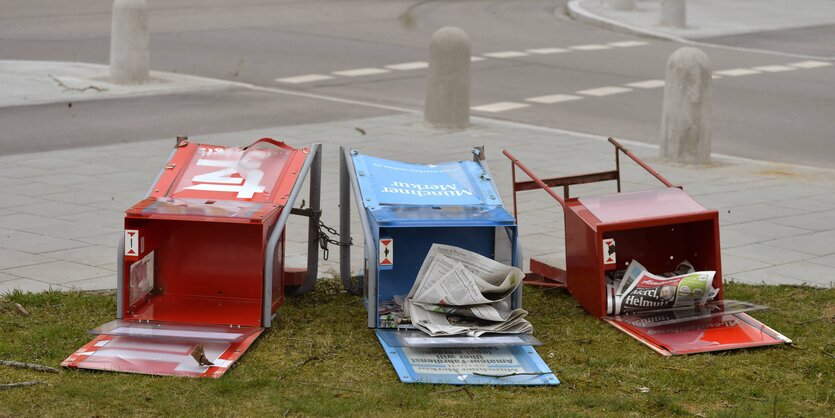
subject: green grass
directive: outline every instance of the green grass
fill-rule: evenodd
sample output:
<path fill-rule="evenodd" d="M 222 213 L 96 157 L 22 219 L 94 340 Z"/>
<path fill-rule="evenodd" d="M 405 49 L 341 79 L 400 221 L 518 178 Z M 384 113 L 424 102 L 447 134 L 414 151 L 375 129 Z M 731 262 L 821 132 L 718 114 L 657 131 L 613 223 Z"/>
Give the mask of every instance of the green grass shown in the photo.
<path fill-rule="evenodd" d="M 56 375 L 0 366 L 0 384 L 41 379 L 48 384 L 0 390 L 0 416 L 222 415 L 235 416 L 521 416 L 827 416 L 835 407 L 835 290 L 784 286 L 776 287 L 727 284 L 725 297 L 767 304 L 774 309 L 752 315 L 793 339 L 797 345 L 668 358 L 662 357 L 601 321 L 586 314 L 564 290 L 526 289 L 525 303 L 537 337 L 545 344 L 537 350 L 564 384 L 556 387 L 470 387 L 465 391 L 442 385 L 401 384 L 372 331 L 365 327 L 365 311 L 359 299 L 345 294 L 336 281 L 325 281 L 307 296 L 287 301 L 275 323 L 240 360 L 237 367 L 219 379 L 191 379 L 71 370 Z M 114 318 L 115 298 L 112 293 L 46 293 L 34 294 L 12 293 L 0 299 L 0 358 L 54 366 L 92 338 L 85 331 Z M 32 313 L 23 318 L 14 308 L 17 301 Z"/>

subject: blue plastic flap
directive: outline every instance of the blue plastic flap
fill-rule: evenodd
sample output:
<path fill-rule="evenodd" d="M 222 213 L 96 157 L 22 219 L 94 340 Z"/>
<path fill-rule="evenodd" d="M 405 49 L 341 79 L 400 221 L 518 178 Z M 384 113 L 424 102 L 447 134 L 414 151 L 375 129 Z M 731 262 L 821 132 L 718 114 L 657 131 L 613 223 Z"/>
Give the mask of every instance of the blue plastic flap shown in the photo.
<path fill-rule="evenodd" d="M 354 167 L 363 197 L 363 205 L 372 210 L 384 205 L 418 206 L 500 206 L 501 201 L 492 184 L 488 175 L 478 163 L 470 161 L 451 162 L 435 164 L 411 164 L 364 155 L 354 152 L 353 157 Z"/>
<path fill-rule="evenodd" d="M 383 333 L 398 331 L 377 329 L 376 333 L 380 342 L 396 371 L 400 380 L 405 383 L 417 383 L 467 385 L 559 385 L 559 380 L 531 346 L 477 347 L 432 348 L 394 347 L 384 342 Z"/>

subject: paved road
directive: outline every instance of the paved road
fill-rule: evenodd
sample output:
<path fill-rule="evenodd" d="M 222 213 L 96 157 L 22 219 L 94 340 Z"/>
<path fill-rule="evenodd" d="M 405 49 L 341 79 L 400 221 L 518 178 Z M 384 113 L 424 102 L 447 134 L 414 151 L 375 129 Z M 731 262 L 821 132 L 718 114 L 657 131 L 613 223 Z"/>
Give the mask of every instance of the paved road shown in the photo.
<path fill-rule="evenodd" d="M 186 135 L 190 136 L 269 127 L 320 122 L 324 120 L 336 121 L 386 115 L 395 112 L 364 106 L 355 106 L 272 92 L 263 92 L 239 88 L 231 88 L 221 93 L 217 91 L 163 95 L 124 99 L 114 99 L 8 108 L 0 108 L 0 124 L 3 128 L 0 138 L 0 155 L 139 141 Z M 282 131 L 275 131 L 272 136 L 280 137 Z"/>
<path fill-rule="evenodd" d="M 286 1 L 267 4 L 257 0 L 171 1 L 151 2 L 152 68 L 208 76 L 418 109 L 422 107 L 426 74 L 420 63 L 426 60 L 428 41 L 435 29 L 445 25 L 459 25 L 471 35 L 474 54 L 485 59 L 473 63 L 472 103 L 478 115 L 652 142 L 657 142 L 662 90 L 653 80 L 663 79 L 666 59 L 681 44 L 637 38 L 574 22 L 553 13 L 565 3 L 557 0 L 503 1 Z M 830 63 L 780 55 L 704 47 L 717 70 L 732 70 L 716 80 L 714 92 L 714 151 L 762 159 L 835 167 L 835 149 L 829 142 L 833 126 L 835 66 Z M 68 4 L 53 0 L 32 5 L 25 1 L 5 2 L 0 25 L 0 59 L 41 59 L 107 62 L 110 0 L 82 0 Z M 39 123 L 46 132 L 52 120 L 41 115 L 51 109 L 33 109 L 18 116 L 25 123 Z M 329 120 L 333 112 L 319 112 L 319 105 L 311 103 L 308 112 L 299 112 L 300 121 Z M 111 131 L 117 131 L 124 116 L 111 111 Z M 207 108 L 206 118 L 213 118 L 224 109 Z M 243 112 L 236 121 L 246 124 L 250 116 Z M 71 142 L 74 132 L 61 132 Z M 294 122 L 293 115 L 277 121 Z"/>

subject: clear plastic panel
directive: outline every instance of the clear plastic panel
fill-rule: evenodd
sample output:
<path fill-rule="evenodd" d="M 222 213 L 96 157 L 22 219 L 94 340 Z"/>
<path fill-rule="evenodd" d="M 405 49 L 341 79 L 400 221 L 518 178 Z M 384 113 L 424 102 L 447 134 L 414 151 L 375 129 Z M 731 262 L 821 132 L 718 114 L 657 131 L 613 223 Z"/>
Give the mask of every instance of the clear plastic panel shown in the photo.
<path fill-rule="evenodd" d="M 434 224 L 442 224 L 446 222 L 459 222 L 464 221 L 470 223 L 477 222 L 494 223 L 515 223 L 513 216 L 503 208 L 499 207 L 471 206 L 389 206 L 385 205 L 371 212 L 375 218 L 385 223 L 412 222 Z"/>
<path fill-rule="evenodd" d="M 139 338 L 173 339 L 195 341 L 238 342 L 262 330 L 262 328 L 252 327 L 207 326 L 176 323 L 142 322 L 118 320 L 114 320 L 89 331 L 89 333 L 97 335 L 104 334 L 115 336 L 123 336 Z"/>
<path fill-rule="evenodd" d="M 664 188 L 651 190 L 584 197 L 580 197 L 579 201 L 603 223 L 609 223 L 656 217 L 670 216 L 705 211 L 703 207 L 683 191 L 677 188 Z"/>
<path fill-rule="evenodd" d="M 196 361 L 192 354 L 197 344 L 183 341 L 154 338 L 143 338 L 116 337 L 101 341 L 102 346 L 95 351 L 89 352 L 89 356 L 79 363 L 79 367 L 89 369 L 105 370 L 156 375 L 168 375 L 190 377 L 201 377 L 213 366 L 221 366 L 225 369 L 232 364 L 219 358 L 232 346 L 229 342 L 208 342 L 201 344 L 206 358 L 212 365 L 202 365 Z"/>
<path fill-rule="evenodd" d="M 168 195 L 177 198 L 200 198 L 215 197 L 220 200 L 244 200 L 265 201 L 265 197 L 270 194 L 291 152 L 280 148 L 254 147 L 246 150 L 238 147 L 227 148 L 208 145 L 201 145 Z"/>
<path fill-rule="evenodd" d="M 517 346 L 539 346 L 543 344 L 530 334 L 488 335 L 477 337 L 454 336 L 446 337 L 432 337 L 420 331 L 377 330 L 378 336 L 388 345 L 394 347 L 434 347 L 438 348 L 451 347 L 494 347 Z"/>
<path fill-rule="evenodd" d="M 368 178 L 379 204 L 388 205 L 477 205 L 487 203 L 480 188 L 475 182 L 466 164 L 476 164 L 471 162 L 454 162 L 435 164 L 411 164 L 368 156 L 358 156 L 364 160 L 364 165 L 368 173 L 359 173 L 361 177 Z"/>
<path fill-rule="evenodd" d="M 675 324 L 692 321 L 700 320 L 737 313 L 758 311 L 768 309 L 766 305 L 760 305 L 742 301 L 732 300 L 711 301 L 704 305 L 698 306 L 675 308 L 637 312 L 629 314 L 614 316 L 614 320 L 637 327 L 647 328 Z"/>
<path fill-rule="evenodd" d="M 251 218 L 264 207 L 264 204 L 252 202 L 186 198 L 179 199 L 167 198 L 158 199 L 142 210 L 142 214 L 179 215 L 184 215 L 214 217 L 243 218 Z"/>

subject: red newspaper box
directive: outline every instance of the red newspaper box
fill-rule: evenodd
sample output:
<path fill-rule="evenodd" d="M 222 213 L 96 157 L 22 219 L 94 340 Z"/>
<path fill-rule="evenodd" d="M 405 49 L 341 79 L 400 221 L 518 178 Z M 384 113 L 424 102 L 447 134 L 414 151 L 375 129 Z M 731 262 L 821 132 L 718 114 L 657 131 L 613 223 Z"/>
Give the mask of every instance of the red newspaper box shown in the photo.
<path fill-rule="evenodd" d="M 638 320 L 634 317 L 607 315 L 607 303 L 614 299 L 614 290 L 606 287 L 606 272 L 625 269 L 632 260 L 637 260 L 650 272 L 673 272 L 680 261 L 687 260 L 699 271 L 715 271 L 712 286 L 719 291 L 714 300 L 723 301 L 718 211 L 704 208 L 681 189 L 673 185 L 612 138 L 609 142 L 615 146 L 616 170 L 553 178 L 541 179 L 505 150 L 504 154 L 512 161 L 514 190 L 514 214 L 518 217 L 516 210 L 516 192 L 543 188 L 562 206 L 565 220 L 566 269 L 562 270 L 535 259 L 529 260 L 532 273 L 541 278 L 531 284 L 552 287 L 565 287 L 589 313 L 601 318 L 664 355 L 683 354 L 787 343 L 789 339 L 757 321 L 745 313 L 728 309 L 721 302 L 711 305 L 712 310 L 692 320 L 659 322 L 659 326 L 648 325 L 646 320 Z M 621 193 L 619 156 L 621 152 L 628 156 L 664 184 L 665 188 L 625 193 Z M 569 197 L 569 185 L 597 182 L 616 181 L 618 193 L 584 197 Z M 530 177 L 531 181 L 516 181 L 517 166 Z M 552 187 L 563 187 L 563 197 L 556 193 Z M 673 312 L 677 316 L 687 317 L 684 312 Z"/>
<path fill-rule="evenodd" d="M 286 292 L 302 293 L 314 286 L 317 270 L 317 236 L 321 167 L 320 144 L 296 149 L 276 140 L 263 138 L 246 147 L 230 147 L 192 143 L 182 136 L 145 198 L 126 211 L 124 235 L 117 257 L 117 319 L 92 331 L 97 337 L 61 363 L 66 367 L 150 374 L 219 378 L 271 323 L 277 308 L 282 305 Z M 310 216 L 307 271 L 286 272 L 284 261 L 285 224 L 292 211 Z M 310 209 L 302 212 L 292 207 L 309 172 L 310 176 Z"/>

